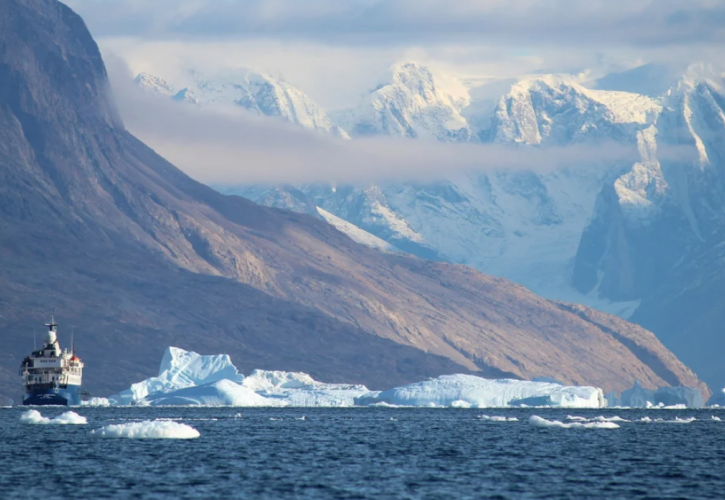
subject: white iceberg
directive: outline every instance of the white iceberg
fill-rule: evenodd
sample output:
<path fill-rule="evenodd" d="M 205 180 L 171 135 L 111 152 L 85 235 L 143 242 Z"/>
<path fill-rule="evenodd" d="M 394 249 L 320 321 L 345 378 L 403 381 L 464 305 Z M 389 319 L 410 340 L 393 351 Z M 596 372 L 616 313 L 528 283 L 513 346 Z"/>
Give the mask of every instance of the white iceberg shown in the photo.
<path fill-rule="evenodd" d="M 118 395 L 109 398 L 112 404 L 206 406 L 291 406 L 295 407 L 397 406 L 473 408 L 519 406 L 551 406 L 577 408 L 597 408 L 605 406 L 602 390 L 592 387 L 569 387 L 550 381 L 491 380 L 471 375 L 449 375 L 380 392 L 368 390 L 364 385 L 324 383 L 314 380 L 308 373 L 256 370 L 246 377 L 238 372 L 228 355 L 204 356 L 170 346 L 164 356 L 157 376 L 133 385 Z"/>
<path fill-rule="evenodd" d="M 145 439 L 192 439 L 197 438 L 201 435 L 197 430 L 192 427 L 182 423 L 166 420 L 157 420 L 118 424 L 112 424 L 90 432 L 92 435 L 104 438 L 122 438 Z"/>
<path fill-rule="evenodd" d="M 87 419 L 84 417 L 72 411 L 65 412 L 56 417 L 52 418 L 43 417 L 39 411 L 35 410 L 30 410 L 23 413 L 20 418 L 21 422 L 29 424 L 50 425 L 82 425 L 87 424 Z"/>
<path fill-rule="evenodd" d="M 619 425 L 613 422 L 589 422 L 585 423 L 579 422 L 565 423 L 555 420 L 548 420 L 533 414 L 529 419 L 529 424 L 534 427 L 548 428 L 579 429 L 616 429 L 620 427 Z"/>
<path fill-rule="evenodd" d="M 146 397 L 142 403 L 154 406 L 233 406 L 250 407 L 285 406 L 284 402 L 277 401 L 266 398 L 249 389 L 227 379 L 199 386 L 189 387 L 166 393 L 159 392 Z"/>
<path fill-rule="evenodd" d="M 349 407 L 354 406 L 356 398 L 371 393 L 364 385 L 348 384 L 337 384 L 318 382 L 307 374 L 299 372 L 291 372 L 256 370 L 242 381 L 242 385 L 269 399 L 284 401 L 288 406 L 301 407 L 312 407 L 316 406 L 333 407 Z"/>
<path fill-rule="evenodd" d="M 599 408 L 604 406 L 604 398 L 601 389 L 590 387 L 569 387 L 547 382 L 536 382 L 507 379 L 490 380 L 470 375 L 445 375 L 428 381 L 416 383 L 376 393 L 370 393 L 357 399 L 356 404 L 363 405 L 384 402 L 384 403 L 404 406 L 441 407 L 461 406 L 462 402 L 476 408 L 522 406 L 551 406 L 575 408 Z"/>
<path fill-rule="evenodd" d="M 229 380 L 233 382 L 241 382 L 245 377 L 239 373 L 228 355 L 202 355 L 174 347 L 168 347 L 163 357 L 159 370 L 159 375 L 133 385 L 128 389 L 110 398 L 111 403 L 125 405 L 138 403 L 148 396 L 157 393 L 166 393 L 181 389 L 203 385 L 222 380 Z"/>

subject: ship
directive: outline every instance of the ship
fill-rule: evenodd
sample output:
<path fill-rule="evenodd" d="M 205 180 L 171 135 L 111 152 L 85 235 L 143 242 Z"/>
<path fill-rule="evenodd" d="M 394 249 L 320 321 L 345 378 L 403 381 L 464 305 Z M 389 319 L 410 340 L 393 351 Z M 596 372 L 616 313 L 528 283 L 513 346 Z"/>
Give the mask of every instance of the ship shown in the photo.
<path fill-rule="evenodd" d="M 75 353 L 75 346 L 71 342 L 71 349 L 61 350 L 60 344 L 58 340 L 58 325 L 52 315 L 50 322 L 45 325 L 48 329 L 41 349 L 33 351 L 31 355 L 24 358 L 20 370 L 23 388 L 23 405 L 53 405 L 76 406 L 81 404 L 81 389 L 83 364 L 81 360 Z"/>

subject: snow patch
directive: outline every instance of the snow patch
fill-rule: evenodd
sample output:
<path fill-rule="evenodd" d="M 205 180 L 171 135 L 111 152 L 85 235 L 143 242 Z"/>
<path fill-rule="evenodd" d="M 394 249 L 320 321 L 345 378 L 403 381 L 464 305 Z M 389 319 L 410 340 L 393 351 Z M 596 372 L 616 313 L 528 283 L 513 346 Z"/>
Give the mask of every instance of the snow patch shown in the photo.
<path fill-rule="evenodd" d="M 401 252 L 395 246 L 380 238 L 337 216 L 319 207 L 315 207 L 323 219 L 334 227 L 348 236 L 355 242 L 375 249 L 392 252 Z"/>

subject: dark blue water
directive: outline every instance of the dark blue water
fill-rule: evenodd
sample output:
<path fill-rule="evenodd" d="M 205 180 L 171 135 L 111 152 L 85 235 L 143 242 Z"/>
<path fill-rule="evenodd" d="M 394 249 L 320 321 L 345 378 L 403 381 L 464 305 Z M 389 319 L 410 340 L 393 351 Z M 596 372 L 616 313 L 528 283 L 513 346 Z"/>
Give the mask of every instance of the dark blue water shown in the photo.
<path fill-rule="evenodd" d="M 88 426 L 24 425 L 18 420 L 24 409 L 0 409 L 0 499 L 107 498 L 170 499 L 201 498 L 246 499 L 611 499 L 725 499 L 725 411 L 543 410 L 372 409 L 101 408 L 76 410 L 88 418 Z M 89 434 L 92 429 L 133 419 L 179 418 L 202 433 L 197 440 L 100 439 Z M 622 423 L 620 429 L 542 429 L 529 426 L 527 419 L 533 413 L 549 419 L 563 419 L 568 415 L 615 415 L 634 420 L 645 415 L 655 418 L 696 417 L 697 421 L 687 424 Z M 478 414 L 516 416 L 520 422 L 488 422 L 477 419 Z M 45 416 L 56 416 L 64 410 L 39 408 Z M 711 415 L 719 415 L 723 422 L 710 421 Z"/>

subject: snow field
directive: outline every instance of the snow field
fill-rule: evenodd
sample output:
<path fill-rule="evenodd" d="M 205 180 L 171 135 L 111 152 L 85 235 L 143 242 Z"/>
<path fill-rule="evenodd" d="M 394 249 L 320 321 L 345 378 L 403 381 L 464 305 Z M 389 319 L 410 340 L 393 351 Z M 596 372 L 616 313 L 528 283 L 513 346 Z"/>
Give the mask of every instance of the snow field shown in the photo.
<path fill-rule="evenodd" d="M 201 435 L 197 430 L 188 425 L 174 421 L 166 420 L 156 420 L 154 421 L 146 421 L 118 424 L 113 424 L 91 431 L 91 435 L 102 438 L 156 439 L 192 439 L 197 438 Z"/>
<path fill-rule="evenodd" d="M 71 411 L 65 412 L 56 417 L 52 418 L 43 417 L 39 411 L 35 410 L 30 410 L 23 413 L 20 418 L 20 421 L 27 424 L 52 425 L 83 425 L 88 423 L 86 417 L 81 416 L 76 413 Z"/>

